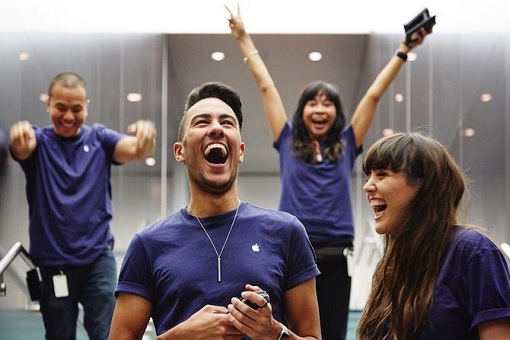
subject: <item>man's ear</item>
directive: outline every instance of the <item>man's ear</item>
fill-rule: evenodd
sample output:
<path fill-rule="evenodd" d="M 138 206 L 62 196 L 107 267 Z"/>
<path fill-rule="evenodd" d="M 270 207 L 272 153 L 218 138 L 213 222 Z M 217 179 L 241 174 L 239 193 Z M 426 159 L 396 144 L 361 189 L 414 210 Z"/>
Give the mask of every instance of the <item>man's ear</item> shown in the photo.
<path fill-rule="evenodd" d="M 245 144 L 243 143 L 241 143 L 240 150 L 240 154 L 239 161 L 241 164 L 244 160 L 245 146 Z"/>
<path fill-rule="evenodd" d="M 180 142 L 176 142 L 173 147 L 174 157 L 176 160 L 177 161 L 185 164 L 185 159 L 183 151 L 183 147 L 181 143 Z"/>

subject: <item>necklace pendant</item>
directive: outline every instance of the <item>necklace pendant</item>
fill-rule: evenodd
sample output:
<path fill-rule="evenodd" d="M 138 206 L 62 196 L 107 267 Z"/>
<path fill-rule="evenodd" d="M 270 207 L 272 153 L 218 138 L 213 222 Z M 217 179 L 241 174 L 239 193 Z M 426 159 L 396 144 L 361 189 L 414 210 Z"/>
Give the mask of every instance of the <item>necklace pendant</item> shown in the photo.
<path fill-rule="evenodd" d="M 316 140 L 313 141 L 313 142 L 315 146 L 315 159 L 317 163 L 323 162 L 322 161 L 322 154 L 320 149 L 320 145 L 318 141 Z"/>
<path fill-rule="evenodd" d="M 221 282 L 221 257 L 218 257 L 217 260 L 218 260 L 217 262 L 218 278 L 218 282 Z"/>
<path fill-rule="evenodd" d="M 200 220 L 195 214 L 196 219 L 202 229 L 206 235 L 217 257 L 217 270 L 218 282 L 221 282 L 222 279 L 221 274 L 221 257 L 226 245 L 231 233 L 238 214 L 239 208 L 241 204 L 240 203 L 237 207 L 233 220 L 222 247 L 219 253 L 212 239 Z M 193 213 L 190 209 L 190 213 L 193 214 Z"/>

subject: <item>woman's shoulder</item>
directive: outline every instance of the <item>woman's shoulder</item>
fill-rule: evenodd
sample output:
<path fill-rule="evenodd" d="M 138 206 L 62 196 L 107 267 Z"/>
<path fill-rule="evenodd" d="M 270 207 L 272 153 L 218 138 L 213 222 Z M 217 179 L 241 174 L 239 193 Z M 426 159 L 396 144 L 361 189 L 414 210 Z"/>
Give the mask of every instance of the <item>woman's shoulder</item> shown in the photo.
<path fill-rule="evenodd" d="M 469 226 L 457 226 L 453 238 L 452 242 L 452 246 L 466 251 L 477 251 L 477 252 L 490 249 L 498 249 L 497 245 L 493 241 L 488 231 L 479 227 Z"/>

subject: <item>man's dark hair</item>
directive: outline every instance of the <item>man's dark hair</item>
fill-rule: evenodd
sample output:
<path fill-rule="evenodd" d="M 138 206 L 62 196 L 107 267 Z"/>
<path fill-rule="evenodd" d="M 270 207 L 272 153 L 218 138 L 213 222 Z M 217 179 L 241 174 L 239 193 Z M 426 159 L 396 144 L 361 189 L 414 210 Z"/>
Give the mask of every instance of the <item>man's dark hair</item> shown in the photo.
<path fill-rule="evenodd" d="M 53 88 L 57 85 L 61 85 L 67 88 L 74 88 L 80 86 L 86 90 L 86 84 L 84 80 L 81 76 L 76 73 L 72 72 L 62 72 L 54 77 L 50 83 L 48 90 L 48 96 L 51 97 L 53 93 Z"/>
<path fill-rule="evenodd" d="M 233 111 L 238 121 L 240 130 L 241 130 L 243 121 L 241 100 L 239 94 L 231 87 L 220 82 L 207 82 L 195 88 L 189 93 L 184 106 L 184 114 L 186 114 L 189 109 L 198 102 L 203 99 L 210 98 L 217 98 L 227 104 Z M 178 139 L 182 141 L 183 120 L 179 129 L 179 135 Z"/>

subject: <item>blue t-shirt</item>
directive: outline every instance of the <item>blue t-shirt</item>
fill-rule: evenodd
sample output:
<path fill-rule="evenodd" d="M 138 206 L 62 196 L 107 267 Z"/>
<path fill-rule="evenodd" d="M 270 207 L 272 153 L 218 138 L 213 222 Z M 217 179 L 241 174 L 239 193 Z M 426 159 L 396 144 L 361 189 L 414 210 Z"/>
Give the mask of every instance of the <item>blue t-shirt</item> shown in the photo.
<path fill-rule="evenodd" d="M 421 333 L 418 339 L 444 339 L 455 340 L 478 339 L 477 327 L 480 323 L 505 318 L 510 318 L 510 279 L 508 266 L 502 254 L 496 245 L 484 235 L 474 230 L 459 227 L 449 248 L 435 285 L 429 323 L 429 328 Z"/>
<path fill-rule="evenodd" d="M 112 215 L 110 172 L 115 147 L 122 135 L 99 124 L 92 126 L 82 125 L 78 136 L 70 138 L 63 138 L 55 134 L 52 126 L 42 127 L 34 127 L 37 143 L 36 148 L 29 158 L 19 162 L 25 174 L 26 180 L 26 194 L 29 207 L 29 217 L 30 255 L 33 262 L 39 266 L 84 265 L 92 263 L 106 247 L 113 247 L 113 239 L 109 225 Z"/>
<path fill-rule="evenodd" d="M 332 246 L 341 245 L 342 240 L 353 239 L 354 235 L 354 227 L 351 197 L 351 175 L 356 157 L 362 152 L 362 148 L 356 149 L 353 129 L 350 125 L 342 132 L 341 139 L 344 144 L 344 152 L 336 163 L 330 162 L 325 156 L 321 163 L 308 163 L 298 158 L 294 154 L 292 143 L 292 127 L 288 122 L 274 146 L 279 153 L 281 182 L 282 186 L 279 209 L 295 215 L 304 225 L 312 243 L 322 246 Z M 320 147 L 323 152 L 325 144 L 321 143 Z"/>
<path fill-rule="evenodd" d="M 295 217 L 283 212 L 259 208 L 243 202 L 239 208 L 237 217 L 221 257 L 221 282 L 218 281 L 218 258 L 207 236 L 194 216 L 189 215 L 185 208 L 169 217 L 155 223 L 136 234 L 128 248 L 121 267 L 119 281 L 115 294 L 125 292 L 138 295 L 150 301 L 153 307 L 152 316 L 158 335 L 184 321 L 207 304 L 227 306 L 232 297 L 239 297 L 247 283 L 256 285 L 267 291 L 270 297 L 275 319 L 284 322 L 283 293 L 305 281 L 319 274 L 312 247 L 303 226 Z M 232 211 L 221 215 L 200 219 L 219 252 L 223 245 L 236 212 Z"/>
<path fill-rule="evenodd" d="M 433 299 L 429 319 L 423 330 L 417 335 L 416 340 L 446 339 L 451 340 L 475 340 L 479 339 L 477 328 L 480 323 L 506 318 L 510 318 L 510 279 L 508 266 L 503 256 L 495 244 L 484 235 L 474 230 L 459 227 L 456 231 L 443 263 L 433 290 Z"/>

